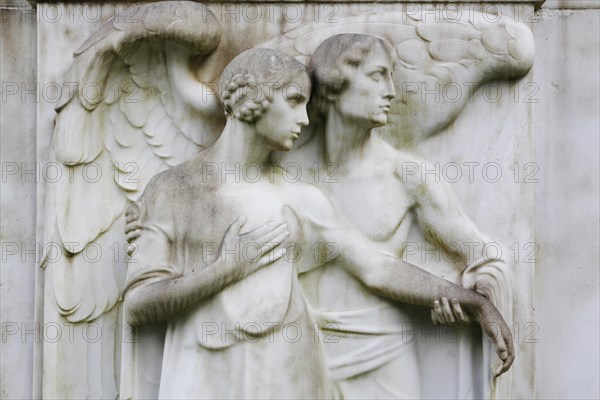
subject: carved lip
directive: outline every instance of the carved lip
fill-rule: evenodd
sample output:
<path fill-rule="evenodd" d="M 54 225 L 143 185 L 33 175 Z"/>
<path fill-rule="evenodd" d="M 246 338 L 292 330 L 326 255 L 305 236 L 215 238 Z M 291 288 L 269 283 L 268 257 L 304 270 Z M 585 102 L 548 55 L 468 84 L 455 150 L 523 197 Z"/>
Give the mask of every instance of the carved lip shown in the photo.
<path fill-rule="evenodd" d="M 389 113 L 391 106 L 390 104 L 385 104 L 387 105 L 383 105 L 379 107 L 381 109 L 387 113 Z"/>
<path fill-rule="evenodd" d="M 294 139 L 298 139 L 300 134 L 300 132 L 291 132 Z"/>

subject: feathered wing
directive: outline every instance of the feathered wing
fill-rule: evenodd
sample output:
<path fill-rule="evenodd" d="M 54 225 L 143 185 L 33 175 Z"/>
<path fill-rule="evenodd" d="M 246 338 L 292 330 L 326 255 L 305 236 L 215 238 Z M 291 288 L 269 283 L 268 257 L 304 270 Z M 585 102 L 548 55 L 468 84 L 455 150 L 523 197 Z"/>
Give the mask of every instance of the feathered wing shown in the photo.
<path fill-rule="evenodd" d="M 119 220 L 128 204 L 140 196 L 150 178 L 161 171 L 184 161 L 215 140 L 223 125 L 223 113 L 207 82 L 200 82 L 189 68 L 191 57 L 208 56 L 216 50 L 220 40 L 220 27 L 214 15 L 202 5 L 191 2 L 162 2 L 140 5 L 133 21 L 112 17 L 74 53 L 74 59 L 65 77 L 62 95 L 56 106 L 57 115 L 50 160 L 60 165 L 65 173 L 57 183 L 48 183 L 43 240 L 61 245 L 64 255 L 57 260 L 48 257 L 41 262 L 47 272 L 46 285 L 46 320 L 63 319 L 72 324 L 107 324 L 101 319 L 108 312 L 115 323 L 125 270 L 123 225 Z M 75 398 L 110 396 L 114 388 L 114 364 L 107 372 L 111 377 L 96 378 L 95 355 L 89 340 L 78 347 L 77 343 L 64 344 L 54 357 L 44 357 L 48 362 L 73 355 L 74 360 L 87 360 L 77 373 L 84 376 L 63 376 L 74 384 L 65 389 L 60 383 L 44 382 L 46 395 L 52 397 Z M 117 358 L 115 339 L 110 354 Z M 113 383 L 93 383 L 99 379 Z M 107 357 L 103 350 L 98 357 Z"/>
<path fill-rule="evenodd" d="M 385 39 L 395 47 L 397 57 L 394 73 L 396 97 L 393 101 L 388 124 L 378 130 L 400 146 L 409 146 L 442 130 L 454 121 L 469 100 L 469 95 L 481 85 L 495 79 L 520 78 L 532 68 L 534 53 L 534 37 L 527 27 L 506 17 L 501 17 L 493 23 L 487 22 L 491 17 L 475 12 L 462 14 L 453 19 L 439 17 L 422 20 L 403 11 L 387 12 L 342 17 L 337 24 L 319 23 L 290 30 L 281 37 L 265 43 L 263 47 L 275 48 L 288 53 L 306 64 L 317 46 L 327 38 L 335 34 L 350 33 L 370 34 Z"/>

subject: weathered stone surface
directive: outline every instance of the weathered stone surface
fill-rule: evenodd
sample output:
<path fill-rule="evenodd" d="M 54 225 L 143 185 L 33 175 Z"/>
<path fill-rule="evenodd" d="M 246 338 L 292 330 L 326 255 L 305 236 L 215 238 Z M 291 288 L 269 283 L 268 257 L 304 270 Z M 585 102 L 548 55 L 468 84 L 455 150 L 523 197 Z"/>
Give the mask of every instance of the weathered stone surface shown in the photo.
<path fill-rule="evenodd" d="M 420 383 L 422 398 L 461 398 L 494 396 L 502 398 L 571 397 L 598 398 L 598 390 L 598 166 L 598 2 L 549 0 L 535 14 L 532 2 L 399 3 L 395 2 L 252 2 L 208 3 L 220 27 L 220 42 L 207 63 L 195 58 L 196 78 L 181 80 L 171 98 L 164 86 L 166 73 L 155 67 L 169 57 L 173 77 L 185 77 L 185 51 L 173 45 L 151 63 L 137 61 L 137 74 L 151 66 L 149 76 L 135 80 L 138 105 L 150 104 L 157 95 L 142 85 L 162 84 L 161 102 L 174 105 L 191 101 L 199 79 L 208 89 L 199 109 L 204 119 L 201 125 L 217 136 L 224 123 L 214 88 L 224 67 L 240 52 L 260 45 L 282 50 L 307 63 L 317 45 L 333 34 L 355 32 L 374 34 L 391 42 L 400 60 L 394 71 L 395 98 L 391 102 L 388 125 L 377 128 L 382 137 L 412 159 L 403 166 L 419 168 L 400 171 L 430 183 L 438 178 L 447 181 L 468 220 L 492 239 L 487 251 L 500 250 L 511 280 L 508 307 L 500 309 L 509 322 L 517 350 L 516 362 L 489 394 L 489 362 L 496 358 L 489 346 L 482 346 L 477 327 L 433 326 L 428 310 L 408 307 L 402 309 L 408 323 L 404 340 L 410 338 L 418 349 L 420 374 L 407 379 Z M 55 89 L 66 81 L 79 81 L 77 73 L 66 74 L 74 53 L 116 10 L 126 14 L 118 28 L 127 33 L 140 9 L 131 3 L 37 4 L 37 11 L 21 1 L 2 1 L 2 40 L 2 123 L 2 398 L 51 397 L 55 398 L 114 397 L 118 390 L 121 353 L 131 332 L 122 331 L 118 314 L 125 270 L 124 206 L 138 197 L 149 178 L 157 172 L 145 162 L 140 182 L 124 164 L 138 162 L 140 156 L 128 154 L 129 139 L 144 116 L 130 104 L 102 124 L 87 124 L 84 131 L 104 134 L 104 144 L 111 143 L 110 157 L 122 166 L 116 173 L 106 160 L 72 147 L 75 122 L 63 130 L 70 101 L 65 99 L 55 133 Z M 376 241 L 385 233 L 370 228 L 394 225 L 400 203 L 391 192 L 405 185 L 384 184 L 384 167 L 377 180 L 352 187 L 342 162 L 333 165 L 338 169 L 306 169 L 319 159 L 295 149 L 280 161 L 298 162 L 308 183 L 319 185 L 352 226 Z M 457 283 L 460 270 L 468 263 L 474 271 L 487 266 L 474 259 L 460 260 L 432 245 L 445 243 L 418 212 L 410 230 L 397 235 L 407 238 L 402 259 Z M 75 269 L 77 283 L 67 284 L 70 272 L 53 261 L 44 263 L 46 270 L 35 269 L 34 240 L 42 244 L 74 240 L 73 254 L 91 243 L 103 251 L 106 269 Z M 273 293 L 261 289 L 261 270 L 225 291 L 234 300 L 224 304 L 230 312 L 242 303 L 252 310 L 240 313 L 250 319 Z M 93 160 L 107 177 L 120 177 L 104 190 L 99 183 L 85 187 L 80 172 Z M 48 180 L 50 155 L 61 161 L 63 177 L 77 176 L 75 186 Z M 372 374 L 345 387 L 359 397 L 374 397 Z M 18 165 L 14 175 L 11 162 L 33 163 L 38 156 L 40 185 Z M 536 58 L 533 73 L 520 60 L 533 60 L 533 46 L 527 45 L 527 28 L 535 32 Z M 334 268 L 326 267 L 321 278 L 301 279 L 310 293 Z M 476 27 L 482 38 L 465 49 L 460 42 Z M 34 88 L 36 65 L 39 92 L 36 100 L 19 86 L 22 81 Z M 429 42 L 420 53 L 423 42 L 407 41 L 404 33 L 413 30 Z M 168 147 L 176 155 L 167 168 L 184 156 L 181 140 Z M 335 301 L 361 293 L 350 285 L 346 292 L 331 296 Z M 125 70 L 118 60 L 110 69 L 113 82 Z M 27 332 L 36 321 L 42 323 L 38 342 Z M 323 185 L 332 172 L 347 184 Z M 374 246 L 392 253 L 399 249 L 392 241 Z M 443 22 L 456 17 L 459 10 L 466 24 Z M 62 340 L 53 340 L 54 326 L 62 327 Z M 60 228 L 60 238 L 48 234 L 56 222 Z M 146 20 L 139 28 L 156 27 L 157 21 Z M 12 95 L 10 83 L 18 79 L 18 92 Z M 295 147 L 307 141 L 306 128 Z M 130 48 L 120 47 L 119 57 L 125 57 Z M 63 141 L 52 151 L 52 138 Z M 160 371 L 159 362 L 144 364 Z M 84 101 L 86 108 L 93 110 L 96 103 Z M 81 142 L 91 150 L 99 143 Z M 100 203 L 114 208 L 105 214 Z M 436 62 L 446 62 L 444 69 L 436 69 Z M 372 158 L 381 167 L 385 157 Z M 469 19 L 476 14 L 484 17 L 475 22 Z M 95 76 L 87 82 L 102 83 Z M 368 110 L 368 103 L 354 111 Z M 83 275 L 90 286 L 81 285 Z M 169 132 L 163 123 L 160 133 Z"/>
<path fill-rule="evenodd" d="M 536 185 L 536 241 L 539 245 L 538 261 L 536 269 L 536 323 L 539 327 L 537 347 L 536 398 L 597 398 L 599 394 L 598 339 L 599 335 L 598 308 L 599 256 L 598 243 L 600 239 L 598 222 L 599 172 L 599 113 L 599 29 L 600 11 L 577 11 L 566 13 L 552 10 L 542 14 L 535 26 L 537 53 L 535 62 L 548 67 L 535 69 L 534 80 L 539 86 L 539 101 L 535 106 L 534 133 L 535 137 L 536 161 L 539 166 L 539 181 Z"/>
<path fill-rule="evenodd" d="M 0 197 L 1 210 L 0 214 L 1 226 L 0 237 L 2 258 L 0 299 L 2 331 L 0 366 L 1 374 L 0 396 L 4 398 L 25 399 L 33 397 L 34 368 L 34 351 L 41 343 L 41 330 L 35 326 L 35 287 L 38 264 L 36 244 L 36 186 L 39 178 L 36 149 L 36 26 L 25 10 L 0 8 L 0 58 L 2 62 L 0 68 L 1 84 L 0 115 L 0 155 L 2 174 Z"/>
<path fill-rule="evenodd" d="M 593 0 L 547 0 L 543 3 L 542 8 L 551 9 L 598 9 L 600 6 L 600 2 Z"/>

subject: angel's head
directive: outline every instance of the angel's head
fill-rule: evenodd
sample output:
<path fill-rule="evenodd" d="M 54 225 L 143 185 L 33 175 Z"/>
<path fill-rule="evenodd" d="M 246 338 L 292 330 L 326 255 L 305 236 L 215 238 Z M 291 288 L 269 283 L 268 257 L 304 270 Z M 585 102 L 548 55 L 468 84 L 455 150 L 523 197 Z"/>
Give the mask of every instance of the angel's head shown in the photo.
<path fill-rule="evenodd" d="M 361 34 L 341 34 L 330 37 L 318 46 L 310 60 L 308 68 L 313 86 L 312 102 L 321 115 L 326 115 L 334 108 L 345 118 L 357 123 L 364 123 L 371 127 L 386 125 L 390 106 L 390 101 L 396 95 L 392 79 L 393 62 L 391 45 L 384 40 L 374 36 Z"/>
<path fill-rule="evenodd" d="M 220 96 L 227 118 L 231 118 L 253 126 L 256 134 L 262 136 L 276 150 L 290 150 L 298 137 L 302 127 L 308 124 L 306 105 L 310 96 L 310 80 L 303 64 L 285 53 L 269 49 L 258 48 L 245 51 L 233 59 L 224 70 L 219 81 Z"/>

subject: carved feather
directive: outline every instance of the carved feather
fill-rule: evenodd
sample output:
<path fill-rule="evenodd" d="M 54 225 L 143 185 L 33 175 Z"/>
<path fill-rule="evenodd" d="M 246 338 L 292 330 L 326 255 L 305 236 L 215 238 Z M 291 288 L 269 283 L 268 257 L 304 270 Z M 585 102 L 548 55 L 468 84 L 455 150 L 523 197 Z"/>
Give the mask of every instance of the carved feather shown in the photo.
<path fill-rule="evenodd" d="M 126 21 L 122 18 L 112 18 L 75 51 L 73 61 L 65 76 L 65 89 L 55 108 L 57 112 L 51 159 L 64 165 L 71 178 L 48 186 L 45 241 L 62 244 L 66 256 L 53 263 L 53 277 L 54 294 L 59 313 L 70 322 L 92 321 L 115 306 L 120 297 L 120 275 L 109 249 L 113 243 L 122 241 L 122 226 L 116 223 L 130 201 L 139 197 L 150 178 L 165 169 L 184 161 L 202 147 L 212 143 L 217 136 L 208 130 L 222 123 L 222 112 L 217 112 L 216 97 L 203 102 L 201 90 L 183 97 L 177 87 L 192 87 L 197 90 L 204 86 L 189 69 L 189 57 L 209 54 L 216 49 L 220 40 L 220 27 L 214 15 L 203 6 L 193 2 L 164 2 L 139 5 L 134 21 Z M 102 259 L 89 261 L 96 245 L 104 252 Z M 178 66 L 185 74 L 169 74 L 171 66 Z M 68 90 L 71 82 L 77 83 L 77 90 Z M 189 96 L 199 97 L 190 106 Z"/>
<path fill-rule="evenodd" d="M 532 67 L 534 55 L 534 39 L 528 28 L 504 16 L 494 23 L 487 22 L 481 13 L 466 13 L 455 19 L 431 18 L 422 20 L 416 15 L 408 15 L 403 11 L 341 17 L 339 23 L 333 24 L 322 22 L 293 29 L 279 38 L 266 42 L 261 46 L 281 50 L 306 63 L 318 45 L 330 36 L 343 33 L 371 34 L 385 39 L 395 47 L 397 59 L 394 72 L 394 83 L 397 91 L 389 115 L 390 123 L 378 130 L 398 145 L 415 143 L 442 130 L 452 122 L 468 102 L 470 92 L 485 83 L 497 78 L 518 78 L 524 76 Z M 423 101 L 423 94 L 433 91 L 439 92 L 449 85 L 458 85 L 463 92 L 459 98 L 446 99 L 452 96 L 440 96 L 439 101 Z"/>

